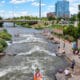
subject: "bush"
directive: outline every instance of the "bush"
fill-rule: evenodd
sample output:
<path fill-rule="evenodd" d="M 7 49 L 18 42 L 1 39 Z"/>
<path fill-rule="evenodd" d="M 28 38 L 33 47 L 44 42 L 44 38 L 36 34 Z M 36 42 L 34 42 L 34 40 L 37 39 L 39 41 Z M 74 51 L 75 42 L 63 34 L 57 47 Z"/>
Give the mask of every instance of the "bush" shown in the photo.
<path fill-rule="evenodd" d="M 77 30 L 80 30 L 76 27 L 70 25 L 69 27 L 65 27 L 63 30 L 63 34 L 66 35 L 72 36 L 76 41 L 79 37 L 79 31 Z"/>
<path fill-rule="evenodd" d="M 7 43 L 4 41 L 6 40 L 0 39 L 0 44 L 3 45 L 4 49 L 5 48 L 7 47 Z"/>
<path fill-rule="evenodd" d="M 0 52 L 4 52 L 2 51 L 7 47 L 7 43 L 4 41 L 6 40 L 0 39 Z"/>
<path fill-rule="evenodd" d="M 4 49 L 2 44 L 0 44 L 0 51 L 1 53 Z"/>
<path fill-rule="evenodd" d="M 28 28 L 32 28 L 31 27 L 30 25 L 26 23 L 25 25 L 24 23 L 24 27 Z"/>
<path fill-rule="evenodd" d="M 76 40 L 74 38 L 74 37 L 67 35 L 63 37 L 65 38 L 63 39 L 65 39 L 71 42 Z"/>
<path fill-rule="evenodd" d="M 4 29 L 4 30 L 0 32 L 0 52 L 4 52 L 2 51 L 8 46 L 5 40 L 11 40 L 11 38 L 12 36 L 8 33 L 6 29 Z"/>
<path fill-rule="evenodd" d="M 11 36 L 12 37 L 8 32 L 2 31 L 0 33 L 0 38 L 7 40 L 11 40 Z"/>
<path fill-rule="evenodd" d="M 7 32 L 7 30 L 5 29 L 2 30 L 5 32 Z"/>

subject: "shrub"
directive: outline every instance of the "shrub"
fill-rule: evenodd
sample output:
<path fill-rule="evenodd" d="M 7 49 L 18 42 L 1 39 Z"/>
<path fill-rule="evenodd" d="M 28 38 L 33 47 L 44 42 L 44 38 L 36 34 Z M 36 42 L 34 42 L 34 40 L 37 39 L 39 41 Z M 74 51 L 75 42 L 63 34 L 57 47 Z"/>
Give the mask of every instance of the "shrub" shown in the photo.
<path fill-rule="evenodd" d="M 3 45 L 4 48 L 8 47 L 7 46 L 7 44 L 4 39 L 0 39 L 0 44 Z"/>
<path fill-rule="evenodd" d="M 74 41 L 75 41 L 74 37 L 67 35 L 63 37 L 65 38 L 65 39 L 71 42 Z"/>
<path fill-rule="evenodd" d="M 2 44 L 0 44 L 0 51 L 1 53 L 4 49 Z"/>
<path fill-rule="evenodd" d="M 2 30 L 5 32 L 7 32 L 7 30 L 5 29 Z"/>
<path fill-rule="evenodd" d="M 24 27 L 28 28 L 32 28 L 31 27 L 30 25 L 26 23 L 24 26 Z"/>
<path fill-rule="evenodd" d="M 0 38 L 7 40 L 11 40 L 11 36 L 12 37 L 8 32 L 2 31 L 0 33 Z"/>
<path fill-rule="evenodd" d="M 69 27 L 65 27 L 63 30 L 63 34 L 66 35 L 72 36 L 75 40 L 77 40 L 79 36 L 79 31 L 77 30 L 80 30 L 76 27 L 70 25 Z"/>

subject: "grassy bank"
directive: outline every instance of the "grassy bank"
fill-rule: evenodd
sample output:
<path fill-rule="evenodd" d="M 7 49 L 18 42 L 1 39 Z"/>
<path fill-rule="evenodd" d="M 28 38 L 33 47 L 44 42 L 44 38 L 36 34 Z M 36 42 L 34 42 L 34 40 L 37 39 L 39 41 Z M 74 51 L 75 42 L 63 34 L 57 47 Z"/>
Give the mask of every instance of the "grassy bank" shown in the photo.
<path fill-rule="evenodd" d="M 34 22 L 30 23 L 32 22 L 27 23 L 29 22 L 21 23 L 19 22 L 15 24 L 20 25 L 23 27 L 28 28 L 33 28 L 39 30 L 43 29 L 47 27 L 47 24 L 43 22 L 37 23 L 39 22 Z"/>
<path fill-rule="evenodd" d="M 6 31 L 8 30 L 3 29 L 5 30 L 0 31 L 0 52 L 3 52 L 8 45 L 7 45 L 6 41 L 7 41 L 11 40 L 12 36 Z"/>

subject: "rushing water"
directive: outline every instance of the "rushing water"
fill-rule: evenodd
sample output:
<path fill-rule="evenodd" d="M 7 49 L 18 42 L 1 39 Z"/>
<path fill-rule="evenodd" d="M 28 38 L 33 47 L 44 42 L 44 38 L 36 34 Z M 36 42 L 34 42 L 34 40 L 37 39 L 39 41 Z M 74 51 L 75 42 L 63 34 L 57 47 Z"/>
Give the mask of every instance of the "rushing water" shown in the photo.
<path fill-rule="evenodd" d="M 63 68 L 67 66 L 68 65 L 65 59 L 61 58 L 56 56 L 57 45 L 52 43 L 43 37 L 40 33 L 41 32 L 33 29 L 28 29 L 20 27 L 19 26 L 15 28 L 11 27 L 13 25 L 10 23 L 11 24 L 7 23 L 9 24 L 4 24 L 5 27 L 12 35 L 13 36 L 12 43 L 9 43 L 8 41 L 8 45 L 9 45 L 7 49 L 6 50 L 6 54 L 9 54 L 4 57 L 0 59 L 0 80 L 33 80 L 33 74 L 36 68 L 38 67 L 41 71 L 42 75 L 43 73 L 44 80 L 48 80 L 47 79 L 51 80 L 55 80 L 54 77 L 55 72 L 60 68 Z M 15 56 L 11 56 L 9 55 L 14 55 L 12 54 L 16 54 Z M 18 34 L 20 36 L 14 36 Z"/>

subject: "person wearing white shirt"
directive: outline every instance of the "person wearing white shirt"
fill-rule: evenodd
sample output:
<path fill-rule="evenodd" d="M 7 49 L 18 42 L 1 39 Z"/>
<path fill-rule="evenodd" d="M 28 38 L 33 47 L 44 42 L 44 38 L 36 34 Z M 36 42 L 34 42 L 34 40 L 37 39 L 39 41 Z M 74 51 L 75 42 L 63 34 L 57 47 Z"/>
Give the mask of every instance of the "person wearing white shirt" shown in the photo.
<path fill-rule="evenodd" d="M 65 77 L 66 75 L 66 80 L 68 80 L 69 77 L 71 77 L 71 74 L 69 69 L 65 69 L 64 71 Z"/>

